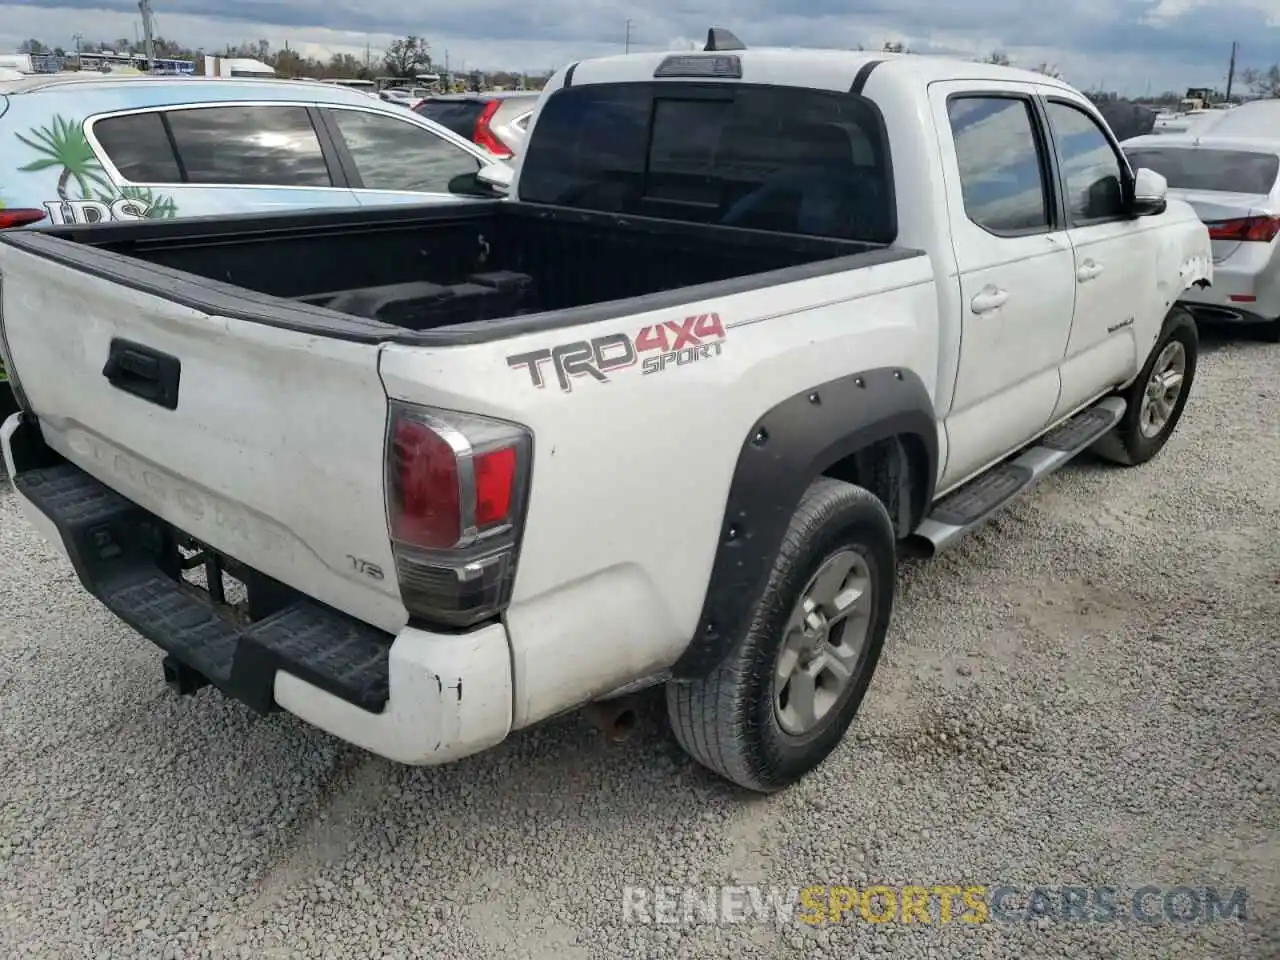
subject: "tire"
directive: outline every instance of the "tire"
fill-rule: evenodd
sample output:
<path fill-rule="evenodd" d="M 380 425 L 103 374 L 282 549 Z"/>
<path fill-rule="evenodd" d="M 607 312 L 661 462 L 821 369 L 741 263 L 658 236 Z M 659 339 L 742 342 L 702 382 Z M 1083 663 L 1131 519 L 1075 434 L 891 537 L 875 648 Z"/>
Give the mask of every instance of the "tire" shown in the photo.
<path fill-rule="evenodd" d="M 1261 342 L 1270 343 L 1280 343 L 1280 319 L 1273 319 L 1264 323 L 1257 325 L 1255 329 L 1255 338 Z"/>
<path fill-rule="evenodd" d="M 1126 412 L 1115 429 L 1096 443 L 1093 449 L 1100 457 L 1125 466 L 1134 466 L 1147 462 L 1160 452 L 1178 425 L 1193 384 L 1197 365 L 1199 341 L 1196 323 L 1191 313 L 1184 308 L 1175 306 L 1168 315 L 1161 332 L 1140 374 L 1122 394 L 1127 403 Z M 1158 365 L 1165 366 L 1166 350 L 1176 350 L 1173 344 L 1180 346 L 1183 357 L 1182 379 L 1176 396 L 1162 424 L 1154 431 L 1144 429 L 1145 401 Z"/>
<path fill-rule="evenodd" d="M 790 523 L 762 596 L 757 600 L 749 629 L 723 663 L 706 678 L 668 682 L 666 691 L 669 716 L 678 742 L 697 762 L 738 785 L 766 794 L 792 785 L 821 764 L 845 735 L 871 682 L 890 622 L 896 579 L 896 543 L 893 525 L 881 501 L 863 488 L 822 477 L 807 489 Z M 823 581 L 836 582 L 843 564 L 855 564 L 834 595 L 855 611 L 830 629 L 837 642 L 816 644 L 822 649 L 797 676 L 823 660 L 830 668 L 842 663 L 848 678 L 843 686 L 817 683 L 815 697 L 826 702 L 825 711 L 811 730 L 788 732 L 799 711 L 775 682 L 775 672 L 795 657 L 787 639 L 799 641 L 802 634 L 786 630 L 814 579 L 823 572 Z M 849 585 L 867 585 L 857 601 L 848 600 L 858 591 Z M 818 664 L 819 679 L 835 675 Z"/>

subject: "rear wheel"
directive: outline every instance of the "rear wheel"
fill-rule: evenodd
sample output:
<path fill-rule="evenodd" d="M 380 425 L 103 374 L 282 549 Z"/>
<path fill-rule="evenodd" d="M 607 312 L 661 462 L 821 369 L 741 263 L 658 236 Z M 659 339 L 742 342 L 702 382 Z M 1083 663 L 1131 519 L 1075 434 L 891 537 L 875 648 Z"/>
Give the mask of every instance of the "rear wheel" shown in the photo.
<path fill-rule="evenodd" d="M 1117 427 L 1094 446 L 1095 452 L 1105 458 L 1126 466 L 1134 466 L 1148 461 L 1162 449 L 1179 422 L 1193 383 L 1197 364 L 1199 340 L 1195 320 L 1185 308 L 1175 307 L 1170 313 L 1141 373 L 1123 394 L 1127 404 L 1126 412 Z"/>
<path fill-rule="evenodd" d="M 1262 342 L 1273 343 L 1280 343 L 1280 319 L 1273 319 L 1257 326 L 1256 331 L 1256 338 Z"/>
<path fill-rule="evenodd" d="M 668 709 L 677 740 L 696 761 L 737 784 L 759 792 L 772 792 L 794 783 L 823 762 L 847 731 L 869 686 L 882 648 L 892 609 L 896 568 L 894 528 L 882 503 L 867 490 L 824 477 L 810 486 L 794 515 L 745 637 L 713 673 L 697 680 L 669 682 L 667 690 Z"/>

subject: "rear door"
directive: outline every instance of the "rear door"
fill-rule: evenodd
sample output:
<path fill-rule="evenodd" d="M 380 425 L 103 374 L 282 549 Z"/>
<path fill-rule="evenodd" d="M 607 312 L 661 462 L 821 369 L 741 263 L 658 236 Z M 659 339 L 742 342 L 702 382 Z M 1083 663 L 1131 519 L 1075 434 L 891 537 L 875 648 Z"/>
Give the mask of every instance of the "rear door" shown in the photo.
<path fill-rule="evenodd" d="M 976 88 L 971 82 L 953 81 L 931 84 L 930 97 L 948 192 L 948 214 L 962 303 L 962 335 L 952 410 L 947 419 L 950 454 L 939 488 L 950 487 L 1020 446 L 1047 426 L 1059 395 L 1059 370 L 1070 331 L 1074 293 L 1073 260 L 1049 174 L 1049 147 L 1031 84 L 998 82 Z"/>
<path fill-rule="evenodd" d="M 331 156 L 327 156 L 322 131 L 317 129 L 315 112 L 303 103 L 248 102 L 187 105 L 98 116 L 86 123 L 86 135 L 100 157 L 103 167 L 125 194 L 136 197 L 147 206 L 149 216 L 181 217 L 311 208 L 356 206 L 356 200 Z"/>
<path fill-rule="evenodd" d="M 378 373 L 379 345 L 325 336 L 322 328 L 284 325 L 286 307 L 233 288 L 24 230 L 0 246 L 0 310 L 15 370 L 48 445 L 98 480 L 205 544 L 267 575 L 385 629 L 397 630 L 406 616 L 393 578 L 373 579 L 368 570 L 393 570 L 382 487 L 387 404 Z"/>
<path fill-rule="evenodd" d="M 478 150 L 449 139 L 407 114 L 403 117 L 367 110 L 334 106 L 319 108 L 355 196 L 361 205 L 384 205 L 400 203 L 445 203 L 491 195 L 478 189 L 473 178 L 484 165 Z"/>

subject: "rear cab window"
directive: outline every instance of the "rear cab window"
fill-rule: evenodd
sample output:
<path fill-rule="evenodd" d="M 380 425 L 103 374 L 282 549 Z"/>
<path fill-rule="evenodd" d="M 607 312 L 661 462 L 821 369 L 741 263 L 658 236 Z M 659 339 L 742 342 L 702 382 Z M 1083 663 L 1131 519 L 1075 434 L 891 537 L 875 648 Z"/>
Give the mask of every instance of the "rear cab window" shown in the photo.
<path fill-rule="evenodd" d="M 1272 191 L 1280 174 L 1280 155 L 1246 150 L 1199 148 L 1130 148 L 1126 153 L 1133 168 L 1148 168 L 1164 177 L 1170 188 L 1189 190 L 1227 192 L 1263 195 Z"/>
<path fill-rule="evenodd" d="M 525 156 L 518 189 L 524 202 L 888 244 L 896 238 L 897 226 L 889 148 L 880 112 L 869 100 L 852 94 L 802 88 L 741 84 L 656 82 L 588 85 L 557 91 L 546 100 Z"/>

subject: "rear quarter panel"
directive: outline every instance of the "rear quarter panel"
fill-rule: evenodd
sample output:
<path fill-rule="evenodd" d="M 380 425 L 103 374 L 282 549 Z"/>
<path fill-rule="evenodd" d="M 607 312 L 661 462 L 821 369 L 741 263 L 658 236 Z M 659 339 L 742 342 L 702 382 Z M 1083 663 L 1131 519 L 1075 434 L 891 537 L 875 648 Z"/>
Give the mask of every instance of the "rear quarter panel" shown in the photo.
<path fill-rule="evenodd" d="M 743 444 L 760 416 L 780 401 L 823 383 L 875 367 L 900 366 L 919 373 L 931 395 L 936 388 L 937 298 L 930 260 L 921 256 L 565 331 L 531 334 L 495 343 L 435 349 L 395 345 L 384 346 L 379 369 L 390 397 L 522 422 L 535 434 L 532 489 L 514 594 L 508 617 L 516 675 L 518 727 L 673 663 L 688 645 L 699 617 L 719 540 L 731 479 Z M 636 336 L 645 326 L 716 312 L 726 331 L 718 353 L 646 374 L 643 352 L 634 364 L 608 372 L 604 383 L 585 375 L 561 383 L 546 363 L 543 386 L 536 386 L 527 367 L 508 363 L 512 356 L 609 334 Z"/>
<path fill-rule="evenodd" d="M 97 113 L 126 109 L 137 104 L 137 96 L 122 86 L 96 91 L 70 89 L 10 96 L 8 109 L 0 120 L 0 202 L 10 207 L 45 209 L 48 219 L 34 226 L 76 222 L 87 223 L 96 219 L 127 220 L 147 217 L 164 218 L 178 216 L 179 204 L 169 192 L 117 186 L 100 163 L 85 134 L 85 119 Z"/>

